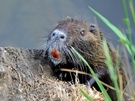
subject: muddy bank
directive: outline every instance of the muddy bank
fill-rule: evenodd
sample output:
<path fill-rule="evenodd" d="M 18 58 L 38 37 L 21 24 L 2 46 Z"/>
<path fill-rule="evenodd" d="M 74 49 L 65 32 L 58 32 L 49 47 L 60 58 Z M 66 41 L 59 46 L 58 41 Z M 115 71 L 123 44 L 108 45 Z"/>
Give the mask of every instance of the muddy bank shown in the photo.
<path fill-rule="evenodd" d="M 22 49 L 10 47 L 0 47 L 0 98 L 4 101 L 38 101 L 65 101 L 77 101 L 81 100 L 82 101 L 86 101 L 86 100 L 82 94 L 80 93 L 79 88 L 82 88 L 89 93 L 90 96 L 97 101 L 100 99 L 100 101 L 104 101 L 103 95 L 95 90 L 91 90 L 91 89 L 84 85 L 71 85 L 71 84 L 56 80 L 57 79 L 52 76 L 49 66 L 47 64 L 47 60 L 44 59 L 44 52 L 43 50 L 29 49 Z"/>

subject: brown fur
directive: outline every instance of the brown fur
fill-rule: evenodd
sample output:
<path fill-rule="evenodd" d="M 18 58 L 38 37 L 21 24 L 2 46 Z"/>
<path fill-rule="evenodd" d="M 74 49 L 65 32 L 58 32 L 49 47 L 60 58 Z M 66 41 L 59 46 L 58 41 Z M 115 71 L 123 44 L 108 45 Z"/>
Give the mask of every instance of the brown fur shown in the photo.
<path fill-rule="evenodd" d="M 57 22 L 59 23 L 55 26 L 54 30 L 57 29 L 62 30 L 68 36 L 64 44 L 67 46 L 65 47 L 74 47 L 86 60 L 92 68 L 93 69 L 95 73 L 99 74 L 102 77 L 98 78 L 100 79 L 104 82 L 112 86 L 113 86 L 113 83 L 110 78 L 109 75 L 108 67 L 106 65 L 105 60 L 105 56 L 102 43 L 103 37 L 101 33 L 98 28 L 95 27 L 95 29 L 91 31 L 90 32 L 90 27 L 91 25 L 81 20 L 71 18 L 67 18 L 67 19 Z M 66 53 L 64 54 L 65 53 L 61 51 L 59 51 L 65 55 L 62 60 L 64 60 L 64 62 L 59 63 L 57 67 L 57 65 L 53 65 L 52 68 L 56 77 L 59 77 L 60 72 L 61 74 L 60 68 L 66 68 L 71 69 L 84 70 L 81 68 L 85 68 L 87 70 L 84 72 L 90 73 L 89 70 L 85 64 L 83 66 L 85 67 L 81 67 L 80 65 L 79 69 L 75 67 L 77 65 L 82 63 L 80 62 L 72 62 L 72 59 L 68 60 L 65 59 L 68 57 L 69 57 Z M 110 54 L 112 58 L 114 67 L 115 67 L 117 61 L 120 61 L 119 69 L 123 77 L 124 82 L 123 85 L 125 88 L 126 82 L 124 74 L 124 73 L 121 67 L 122 67 L 122 64 L 120 59 L 119 56 L 117 56 L 116 52 L 111 49 L 109 45 L 108 44 Z M 112 90 L 108 90 L 109 93 L 111 97 L 114 101 L 116 100 L 116 96 L 114 91 Z M 88 77 L 87 80 L 86 80 L 81 83 L 84 83 L 91 78 Z M 72 53 L 72 57 L 74 57 L 76 58 L 74 53 L 70 52 Z M 63 79 L 67 81 L 72 79 L 67 79 L 63 77 Z M 50 44 L 48 44 L 46 51 L 49 48 Z M 48 42 L 49 41 L 52 41 L 49 36 Z M 65 48 L 68 49 L 71 51 L 70 48 Z M 57 71 L 59 72 L 54 72 Z M 65 73 L 64 71 L 63 73 Z"/>

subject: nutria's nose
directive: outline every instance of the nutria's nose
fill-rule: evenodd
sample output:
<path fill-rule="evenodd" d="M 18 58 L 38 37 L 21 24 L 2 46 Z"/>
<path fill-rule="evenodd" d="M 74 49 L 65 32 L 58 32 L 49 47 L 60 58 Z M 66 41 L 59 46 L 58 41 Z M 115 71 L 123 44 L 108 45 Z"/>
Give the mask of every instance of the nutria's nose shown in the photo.
<path fill-rule="evenodd" d="M 55 40 L 65 41 L 66 39 L 66 34 L 62 31 L 57 29 L 53 31 L 51 35 L 51 38 Z"/>

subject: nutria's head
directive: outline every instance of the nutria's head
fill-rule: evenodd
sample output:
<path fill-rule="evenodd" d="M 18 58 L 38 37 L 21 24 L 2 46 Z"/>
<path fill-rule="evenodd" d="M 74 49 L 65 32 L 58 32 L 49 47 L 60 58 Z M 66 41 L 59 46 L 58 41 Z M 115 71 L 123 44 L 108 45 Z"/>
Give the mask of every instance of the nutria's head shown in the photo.
<path fill-rule="evenodd" d="M 87 51 L 92 49 L 89 48 L 91 48 L 90 45 L 94 44 L 98 41 L 97 39 L 97 35 L 95 35 L 95 31 L 96 29 L 94 25 L 90 25 L 85 22 L 81 20 L 71 18 L 67 18 L 67 19 L 58 22 L 58 23 L 55 27 L 51 32 L 48 39 L 46 47 L 46 53 L 52 62 L 56 65 L 62 63 L 60 64 L 65 64 L 69 62 L 73 62 L 73 64 L 75 64 L 79 62 L 80 60 L 74 53 L 71 49 L 71 47 L 74 47 L 77 51 L 82 52 L 91 53 Z"/>

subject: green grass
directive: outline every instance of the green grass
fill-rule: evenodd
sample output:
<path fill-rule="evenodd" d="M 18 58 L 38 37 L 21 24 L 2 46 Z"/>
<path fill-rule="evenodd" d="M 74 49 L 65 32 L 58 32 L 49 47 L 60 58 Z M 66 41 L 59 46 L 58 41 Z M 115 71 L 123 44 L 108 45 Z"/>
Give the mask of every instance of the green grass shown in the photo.
<path fill-rule="evenodd" d="M 116 94 L 118 101 L 122 101 L 119 95 L 120 94 L 119 89 L 118 83 L 117 78 L 118 80 L 117 75 L 117 73 L 116 68 L 117 68 L 119 67 L 114 67 L 111 56 L 110 57 L 109 51 L 106 40 L 104 38 L 103 40 L 103 47 L 105 54 L 106 58 L 105 62 L 107 66 L 110 73 L 111 80 L 112 80 L 114 84 L 114 88 L 116 89 Z M 116 66 L 119 66 L 119 64 L 118 62 Z M 108 100 L 107 99 L 107 101 L 108 101 Z"/>
<path fill-rule="evenodd" d="M 81 89 L 80 88 L 81 93 L 90 101 L 93 101 L 93 99 L 86 93 Z"/>
<path fill-rule="evenodd" d="M 129 5 L 132 16 L 134 24 L 135 24 L 135 11 L 133 3 L 133 0 L 129 0 Z"/>
<path fill-rule="evenodd" d="M 92 8 L 90 7 L 89 7 L 91 11 L 93 11 L 96 15 L 98 17 L 113 31 L 119 38 L 120 42 L 124 44 L 128 51 L 132 59 L 133 66 L 134 72 L 135 74 L 135 60 L 134 59 L 135 47 L 132 43 L 132 39 L 129 40 L 126 36 L 125 33 L 123 33 L 115 26 L 104 17 Z M 128 31 L 128 33 L 130 37 L 131 38 L 132 38 L 131 34 L 130 23 L 129 16 L 127 14 L 127 10 L 123 10 L 125 11 L 125 14 L 126 18 L 125 16 L 124 20 L 127 19 L 126 23 Z M 123 0 L 123 2 L 124 4 L 123 3 L 124 9 L 128 9 L 127 8 L 125 5 L 126 5 L 124 1 L 126 0 Z M 133 2 L 132 3 L 133 5 Z M 135 6 L 131 5 L 134 6 L 132 8 Z M 134 16 L 133 17 L 134 19 Z"/>
<path fill-rule="evenodd" d="M 129 19 L 129 13 L 127 9 L 127 5 L 125 0 L 122 0 L 123 9 L 124 11 L 124 16 L 125 16 L 123 20 L 123 21 L 126 26 L 128 31 L 127 33 L 128 37 L 127 37 L 125 33 L 124 33 L 120 30 L 114 25 L 103 16 L 92 8 L 90 6 L 89 8 L 92 12 L 108 26 L 114 33 L 115 34 L 119 37 L 119 41 L 126 47 L 127 51 L 130 55 L 130 57 L 132 60 L 132 66 L 134 73 L 135 76 L 135 61 L 134 57 L 135 53 L 135 45 L 133 45 L 132 40 L 132 35 L 130 22 L 132 21 L 135 25 L 135 11 L 133 3 L 133 0 L 130 0 L 128 1 L 131 13 L 130 11 L 130 13 L 132 17 L 132 19 Z M 110 76 L 114 84 L 114 86 L 116 90 L 116 94 L 118 101 L 121 101 L 122 99 L 120 95 L 120 94 L 119 90 L 120 91 L 117 80 L 118 76 L 116 72 L 116 70 L 114 70 L 113 64 L 111 58 L 109 54 L 108 48 L 106 42 L 106 40 L 103 40 L 103 48 L 105 52 L 106 60 L 106 64 L 108 67 L 109 73 L 110 71 Z M 108 95 L 105 90 L 103 86 L 99 81 L 96 75 L 89 65 L 83 57 L 77 52 L 73 49 L 73 50 L 83 61 L 89 68 L 91 73 L 95 79 L 95 80 L 97 83 L 99 87 L 103 93 L 107 101 L 111 101 L 110 97 Z M 90 101 L 92 101 L 90 97 L 88 97 L 88 96 L 85 92 L 81 90 L 81 91 L 86 98 Z"/>
<path fill-rule="evenodd" d="M 91 74 L 92 74 L 92 76 L 95 80 L 100 89 L 103 93 L 103 95 L 104 95 L 106 99 L 109 99 L 106 101 L 111 101 L 111 99 L 103 86 L 100 82 L 97 76 L 92 69 L 88 63 L 76 50 L 72 47 L 73 53 L 74 51 L 76 55 L 77 54 L 80 59 L 81 57 L 81 59 L 86 65 L 86 67 L 87 65 L 89 69 Z M 87 97 L 88 95 L 86 97 L 86 93 L 84 96 L 90 101 L 92 100 Z M 82 93 L 83 90 L 80 89 Z M 84 93 L 83 92 L 83 94 L 84 94 Z"/>

